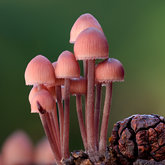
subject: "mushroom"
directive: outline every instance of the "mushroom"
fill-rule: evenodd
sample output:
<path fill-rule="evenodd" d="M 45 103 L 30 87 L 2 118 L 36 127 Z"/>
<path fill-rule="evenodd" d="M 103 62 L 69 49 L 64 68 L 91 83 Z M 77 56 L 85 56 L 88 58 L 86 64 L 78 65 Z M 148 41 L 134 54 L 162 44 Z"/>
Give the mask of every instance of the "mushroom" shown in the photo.
<path fill-rule="evenodd" d="M 32 164 L 33 160 L 33 148 L 32 143 L 28 136 L 22 131 L 17 131 L 12 134 L 12 135 L 8 137 L 4 144 L 2 148 L 2 161 L 4 165 L 24 164 Z"/>
<path fill-rule="evenodd" d="M 38 85 L 44 85 L 49 88 L 55 85 L 56 78 L 55 77 L 54 69 L 50 61 L 45 57 L 41 55 L 37 55 L 39 56 L 34 57 L 28 64 L 25 71 L 25 79 L 26 85 L 33 85 L 37 87 L 38 91 L 40 90 L 40 86 Z M 48 112 L 47 118 L 48 116 L 51 120 L 51 125 L 54 129 L 51 130 L 55 133 L 52 134 L 57 134 L 58 143 L 60 143 L 60 135 L 59 131 L 58 120 L 56 106 L 54 106 L 54 110 L 49 113 Z"/>
<path fill-rule="evenodd" d="M 47 164 L 51 165 L 49 164 L 53 165 L 55 163 L 54 158 L 54 156 L 50 146 L 49 142 L 46 137 L 42 139 L 41 139 L 35 148 L 34 153 L 34 164 L 39 165 L 49 165 Z"/>
<path fill-rule="evenodd" d="M 108 58 L 109 51 L 108 46 L 108 44 L 106 38 L 103 33 L 99 30 L 95 28 L 91 27 L 81 32 L 77 38 L 75 43 L 74 46 L 74 50 L 75 56 L 77 60 L 84 60 L 88 61 L 87 80 L 87 107 L 85 116 L 87 125 L 86 126 L 87 134 L 87 138 L 88 152 L 92 154 L 97 150 L 96 147 L 94 127 L 94 106 L 95 86 L 95 59 L 104 59 Z"/>
<path fill-rule="evenodd" d="M 55 159 L 57 164 L 61 164 L 59 163 L 61 160 L 61 154 L 60 143 L 58 137 L 57 132 L 53 130 L 54 128 L 52 120 L 49 114 L 53 111 L 55 106 L 55 102 L 52 96 L 47 90 L 43 89 L 42 89 L 36 93 L 33 97 L 31 104 L 32 109 L 38 109 L 42 123 L 43 127 L 48 138 L 52 149 L 54 153 Z"/>
<path fill-rule="evenodd" d="M 103 31 L 100 24 L 99 23 L 96 18 L 92 15 L 88 13 L 84 14 L 82 14 L 75 22 L 71 29 L 70 34 L 70 41 L 68 42 L 72 43 L 76 43 L 75 42 L 79 34 L 84 30 L 90 27 L 94 27 L 103 32 Z"/>
<path fill-rule="evenodd" d="M 54 71 L 53 67 L 50 61 L 45 57 L 41 55 L 37 55 L 39 56 L 34 57 L 28 64 L 25 71 L 25 79 L 26 85 L 35 85 L 42 84 L 50 86 L 54 86 L 55 82 L 55 78 Z"/>
<path fill-rule="evenodd" d="M 63 158 L 68 158 L 69 156 L 69 120 L 70 102 L 70 78 L 79 78 L 80 76 L 80 68 L 78 63 L 75 58 L 75 57 L 71 52 L 67 51 L 63 51 L 58 58 L 55 71 L 55 74 L 57 78 L 64 78 L 64 124 L 63 141 L 62 154 Z"/>
<path fill-rule="evenodd" d="M 110 58 L 100 63 L 96 66 L 95 73 L 96 82 L 100 83 L 105 84 L 106 88 L 106 93 L 105 97 L 104 108 L 103 112 L 101 128 L 100 137 L 99 148 L 100 154 L 104 154 L 106 150 L 106 141 L 108 128 L 108 124 L 110 109 L 111 105 L 112 93 L 112 82 L 119 81 L 123 81 L 124 79 L 124 69 L 122 65 L 119 60 L 112 58 Z"/>
<path fill-rule="evenodd" d="M 72 79 L 71 78 L 70 85 L 70 92 L 72 95 L 76 95 L 76 106 L 79 125 L 82 138 L 85 150 L 87 150 L 87 138 L 85 126 L 83 116 L 82 107 L 82 103 L 81 99 L 82 95 L 86 94 L 87 90 L 86 83 L 86 79 L 85 79 L 81 77 L 82 78 Z"/>

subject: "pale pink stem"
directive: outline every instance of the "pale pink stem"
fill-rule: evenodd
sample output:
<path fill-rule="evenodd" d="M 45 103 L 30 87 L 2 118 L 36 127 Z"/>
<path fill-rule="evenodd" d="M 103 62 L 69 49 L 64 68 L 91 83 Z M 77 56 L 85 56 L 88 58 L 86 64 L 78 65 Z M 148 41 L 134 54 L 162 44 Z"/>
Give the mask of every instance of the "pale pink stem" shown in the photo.
<path fill-rule="evenodd" d="M 105 153 L 107 144 L 107 137 L 108 127 L 108 123 L 110 111 L 112 96 L 112 82 L 108 83 L 106 85 L 106 92 L 104 105 L 103 114 L 102 121 L 101 130 L 100 137 L 99 150 L 100 154 L 104 155 L 103 154 Z"/>
<path fill-rule="evenodd" d="M 61 148 L 62 150 L 63 142 L 63 134 L 64 120 L 64 113 L 62 101 L 61 88 L 61 86 L 56 86 L 56 95 L 58 107 L 59 116 L 60 128 L 60 136 Z"/>
<path fill-rule="evenodd" d="M 62 154 L 64 159 L 69 158 L 69 120 L 70 116 L 69 118 L 70 114 L 69 115 L 70 111 L 70 80 L 66 78 L 64 84 L 64 125 L 63 140 L 63 145 Z"/>
<path fill-rule="evenodd" d="M 101 85 L 99 82 L 96 86 L 96 101 L 95 105 L 94 120 L 95 130 L 96 140 L 96 144 L 98 150 L 99 144 L 99 130 L 100 116 L 101 101 Z"/>
<path fill-rule="evenodd" d="M 95 141 L 94 124 L 94 103 L 95 97 L 94 99 L 95 93 L 95 60 L 88 60 L 88 67 L 87 84 L 87 108 L 86 112 L 87 126 L 86 131 L 87 129 L 87 137 L 88 153 L 92 156 L 97 149 L 96 148 Z"/>
<path fill-rule="evenodd" d="M 81 95 L 77 94 L 76 97 L 76 108 L 77 106 L 76 110 L 77 108 L 77 113 L 79 125 L 82 138 L 85 150 L 87 150 L 87 140 L 86 131 L 83 118 L 82 106 Z"/>
<path fill-rule="evenodd" d="M 88 67 L 88 61 L 86 60 L 84 60 L 83 63 L 84 74 L 84 78 L 87 79 Z M 88 116 L 87 111 L 87 94 L 85 94 L 85 128 L 87 128 L 87 114 Z"/>

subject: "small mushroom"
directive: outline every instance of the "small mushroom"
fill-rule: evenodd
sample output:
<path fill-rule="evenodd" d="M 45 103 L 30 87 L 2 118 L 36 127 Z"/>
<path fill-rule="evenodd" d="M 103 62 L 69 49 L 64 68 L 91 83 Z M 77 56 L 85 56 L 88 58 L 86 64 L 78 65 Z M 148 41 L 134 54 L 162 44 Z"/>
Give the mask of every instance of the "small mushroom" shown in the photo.
<path fill-rule="evenodd" d="M 32 109 L 38 109 L 40 113 L 39 112 L 40 116 L 43 126 L 44 129 L 49 141 L 55 157 L 57 164 L 61 161 L 61 151 L 60 144 L 57 133 L 58 132 L 54 131 L 54 127 L 51 116 L 49 114 L 53 111 L 55 106 L 55 102 L 52 96 L 47 90 L 43 89 L 39 91 L 33 97 L 31 104 Z"/>
<path fill-rule="evenodd" d="M 34 153 L 34 164 L 37 165 L 53 165 L 55 163 L 54 156 L 54 155 L 51 149 L 49 142 L 46 137 L 40 140 L 35 148 Z"/>
<path fill-rule="evenodd" d="M 112 94 L 112 82 L 119 81 L 123 81 L 124 79 L 124 69 L 122 65 L 119 60 L 112 58 L 110 58 L 100 63 L 96 66 L 95 74 L 96 82 L 101 83 L 106 85 L 106 92 L 104 106 L 102 121 L 101 128 L 100 137 L 99 148 L 100 154 L 104 154 L 106 150 L 106 144 L 108 125 L 109 116 L 111 104 Z"/>
<path fill-rule="evenodd" d="M 84 14 L 82 14 L 75 22 L 71 29 L 70 34 L 70 43 L 75 43 L 76 40 L 79 34 L 84 30 L 90 27 L 94 27 L 101 31 L 103 31 L 100 24 L 99 23 L 96 18 L 92 15 L 88 13 Z"/>
<path fill-rule="evenodd" d="M 33 148 L 32 143 L 28 136 L 22 131 L 17 131 L 12 134 L 12 135 L 8 137 L 4 144 L 2 148 L 2 161 L 4 165 L 8 165 L 23 164 L 32 164 L 33 160 Z"/>
<path fill-rule="evenodd" d="M 85 126 L 83 116 L 82 107 L 82 103 L 81 99 L 82 95 L 85 95 L 87 91 L 86 83 L 86 79 L 85 79 L 81 77 L 82 78 L 75 79 L 71 79 L 70 88 L 70 92 L 72 95 L 76 95 L 76 106 L 79 125 L 82 138 L 85 150 L 87 150 L 87 138 Z"/>
<path fill-rule="evenodd" d="M 75 58 L 75 57 L 71 52 L 67 51 L 63 51 L 58 58 L 55 71 L 55 74 L 57 78 L 63 78 L 64 80 L 64 122 L 63 143 L 62 152 L 63 158 L 68 158 L 69 156 L 69 121 L 70 103 L 70 78 L 79 78 L 80 76 L 80 68 L 78 63 Z"/>

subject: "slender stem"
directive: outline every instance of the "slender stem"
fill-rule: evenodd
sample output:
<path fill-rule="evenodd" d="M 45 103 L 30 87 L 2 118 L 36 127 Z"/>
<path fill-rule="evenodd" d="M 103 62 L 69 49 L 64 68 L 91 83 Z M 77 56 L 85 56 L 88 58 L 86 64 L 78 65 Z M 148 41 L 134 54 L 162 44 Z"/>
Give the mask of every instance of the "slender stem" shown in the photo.
<path fill-rule="evenodd" d="M 102 121 L 101 129 L 100 138 L 99 148 L 100 154 L 104 154 L 106 150 L 106 146 L 107 140 L 106 142 L 107 138 L 108 124 L 109 117 L 111 104 L 112 96 L 112 82 L 108 83 L 106 85 L 106 94 L 105 98 L 104 107 Z"/>
<path fill-rule="evenodd" d="M 69 156 L 69 118 L 70 114 L 69 116 L 70 110 L 70 80 L 66 78 L 64 84 L 64 125 L 63 140 L 63 145 L 62 154 L 64 159 L 68 158 Z"/>
<path fill-rule="evenodd" d="M 57 109 L 55 104 L 54 111 L 53 109 L 52 114 L 54 122 L 53 121 L 57 135 L 57 139 L 58 139 L 60 145 L 60 137 L 59 124 L 58 122 Z"/>
<path fill-rule="evenodd" d="M 95 106 L 94 119 L 95 132 L 96 138 L 96 144 L 98 150 L 99 144 L 99 130 L 100 116 L 101 101 L 101 85 L 99 82 L 96 86 L 96 102 Z"/>
<path fill-rule="evenodd" d="M 82 138 L 85 150 L 87 150 L 87 140 L 86 131 L 84 123 L 83 118 L 82 106 L 81 95 L 77 94 L 76 97 L 76 101 L 77 113 L 79 125 Z"/>
<path fill-rule="evenodd" d="M 62 101 L 61 88 L 61 86 L 56 86 L 56 95 L 58 107 L 59 116 L 60 128 L 60 135 L 61 149 L 63 145 L 63 134 L 64 120 L 64 113 Z"/>
<path fill-rule="evenodd" d="M 85 79 L 87 79 L 88 69 L 88 62 L 89 61 L 85 60 L 83 62 L 84 75 Z M 87 94 L 85 94 L 85 126 L 87 129 L 87 114 L 88 116 L 87 111 Z"/>
<path fill-rule="evenodd" d="M 55 162 L 56 160 L 57 165 L 62 165 L 61 160 L 61 156 L 58 150 L 57 144 L 54 142 L 53 137 L 50 130 L 48 125 L 47 120 L 48 115 L 47 112 L 45 114 L 41 114 L 40 112 L 40 118 L 44 129 L 45 133 L 48 138 L 50 145 L 55 157 Z"/>
<path fill-rule="evenodd" d="M 95 85 L 95 60 L 88 60 L 88 67 L 87 84 L 87 107 L 86 112 L 87 126 L 86 130 L 87 128 L 87 138 L 88 152 L 89 154 L 93 154 L 96 150 L 95 140 L 94 125 L 94 105 L 95 87 L 94 89 Z"/>
<path fill-rule="evenodd" d="M 50 127 L 51 131 L 54 136 L 54 138 L 58 147 L 58 149 L 61 155 L 61 149 L 60 140 L 59 136 L 57 132 L 59 132 L 56 130 L 60 129 L 56 126 L 55 118 L 52 112 L 51 112 L 49 113 L 48 114 L 48 126 Z"/>

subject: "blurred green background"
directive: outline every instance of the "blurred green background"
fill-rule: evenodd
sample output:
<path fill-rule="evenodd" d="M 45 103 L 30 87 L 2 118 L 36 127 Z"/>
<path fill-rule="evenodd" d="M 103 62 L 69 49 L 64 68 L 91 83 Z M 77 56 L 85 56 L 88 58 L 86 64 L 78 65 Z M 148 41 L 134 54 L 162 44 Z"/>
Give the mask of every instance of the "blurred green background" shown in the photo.
<path fill-rule="evenodd" d="M 72 51 L 73 47 L 69 42 L 69 36 L 72 25 L 81 14 L 88 12 L 94 15 L 101 24 L 109 43 L 110 51 L 110 56 L 119 59 L 123 64 L 125 68 L 125 83 L 115 83 L 113 90 L 112 108 L 110 118 L 109 134 L 114 123 L 133 114 L 140 113 L 156 113 L 165 116 L 165 25 L 165 0 L 112 0 L 94 1 L 84 0 L 83 1 L 73 0 L 0 0 L 0 147 L 8 135 L 17 129 L 22 129 L 26 131 L 32 139 L 35 144 L 44 134 L 38 115 L 34 114 L 30 114 L 30 108 L 28 100 L 28 94 L 31 87 L 25 86 L 24 77 L 24 72 L 27 64 L 36 55 L 41 54 L 49 58 L 52 62 L 56 60 L 61 52 L 67 49 Z M 76 115 L 74 97 L 71 101 L 71 113 L 70 150 L 78 149 L 82 148 L 81 140 Z"/>

